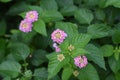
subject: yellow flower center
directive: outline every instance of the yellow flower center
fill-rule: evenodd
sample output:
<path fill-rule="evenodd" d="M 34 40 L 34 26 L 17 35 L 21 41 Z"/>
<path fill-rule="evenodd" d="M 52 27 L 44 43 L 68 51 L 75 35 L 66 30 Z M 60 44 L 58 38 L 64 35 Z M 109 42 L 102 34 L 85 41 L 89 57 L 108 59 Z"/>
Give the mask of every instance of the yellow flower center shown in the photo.
<path fill-rule="evenodd" d="M 55 37 L 60 39 L 61 37 L 60 31 L 59 33 L 58 31 L 55 35 Z"/>
<path fill-rule="evenodd" d="M 82 58 L 78 61 L 81 63 L 83 63 L 83 59 Z"/>
<path fill-rule="evenodd" d="M 34 15 L 32 14 L 29 15 L 30 18 L 34 18 Z"/>
<path fill-rule="evenodd" d="M 22 24 L 23 28 L 27 28 L 25 27 L 29 26 L 25 23 Z"/>
<path fill-rule="evenodd" d="M 58 53 L 57 58 L 60 62 L 64 60 L 65 58 L 63 54 L 59 54 Z"/>

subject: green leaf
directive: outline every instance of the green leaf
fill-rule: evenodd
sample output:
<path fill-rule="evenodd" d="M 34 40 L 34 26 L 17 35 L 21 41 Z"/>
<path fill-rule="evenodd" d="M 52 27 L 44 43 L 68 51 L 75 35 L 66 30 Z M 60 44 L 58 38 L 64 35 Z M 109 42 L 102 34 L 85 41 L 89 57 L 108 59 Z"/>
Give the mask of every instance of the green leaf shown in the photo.
<path fill-rule="evenodd" d="M 80 48 L 78 48 L 74 50 L 70 53 L 73 53 L 71 55 L 74 59 L 74 57 L 84 55 L 90 53 L 84 49 Z"/>
<path fill-rule="evenodd" d="M 32 57 L 32 61 L 31 61 L 33 65 L 38 66 L 43 63 L 47 61 L 47 60 L 46 56 L 47 52 L 43 50 L 37 50 L 35 51 L 34 51 L 32 55 L 34 55 Z"/>
<path fill-rule="evenodd" d="M 93 16 L 92 12 L 90 10 L 86 9 L 78 9 L 77 11 L 76 9 L 75 15 L 74 15 L 76 20 L 80 23 L 83 24 L 90 24 L 92 21 L 94 17 Z"/>
<path fill-rule="evenodd" d="M 119 57 L 120 54 L 119 49 L 117 52 L 114 52 L 114 58 L 117 60 L 119 60 L 120 55 Z"/>
<path fill-rule="evenodd" d="M 109 65 L 111 69 L 114 73 L 117 73 L 120 69 L 120 59 L 116 61 L 114 57 L 112 56 L 113 57 L 109 57 L 108 60 Z"/>
<path fill-rule="evenodd" d="M 59 45 L 60 48 L 63 53 L 69 53 L 69 52 L 68 48 L 70 44 L 68 40 L 66 39 L 63 43 Z"/>
<path fill-rule="evenodd" d="M 43 8 L 45 10 L 56 10 L 57 12 L 58 8 L 57 4 L 55 0 L 41 0 L 40 3 L 41 8 Z"/>
<path fill-rule="evenodd" d="M 98 20 L 100 20 L 104 21 L 105 17 L 105 14 L 103 10 L 98 9 L 98 10 L 95 11 L 95 15 Z"/>
<path fill-rule="evenodd" d="M 114 50 L 112 45 L 105 45 L 101 47 L 100 50 L 101 50 L 104 57 L 108 57 L 112 55 L 113 54 L 113 50 Z"/>
<path fill-rule="evenodd" d="M 78 8 L 74 5 L 70 6 L 72 5 L 68 6 L 66 6 L 61 9 L 60 12 L 65 16 L 70 16 L 74 15 L 74 14 L 77 9 Z"/>
<path fill-rule="evenodd" d="M 96 6 L 99 2 L 99 0 L 83 0 L 85 4 L 85 5 L 92 6 Z"/>
<path fill-rule="evenodd" d="M 56 0 L 56 2 L 57 2 L 59 7 L 62 7 L 74 5 L 72 4 L 74 3 L 73 0 Z"/>
<path fill-rule="evenodd" d="M 112 40 L 115 44 L 119 44 L 120 42 L 120 30 L 119 32 L 120 28 L 119 30 L 114 30 L 114 32 L 112 36 Z"/>
<path fill-rule="evenodd" d="M 101 8 L 105 8 L 106 2 L 108 0 L 99 0 L 99 7 Z"/>
<path fill-rule="evenodd" d="M 10 77 L 6 77 L 2 80 L 11 80 L 11 78 Z"/>
<path fill-rule="evenodd" d="M 91 38 L 91 36 L 87 34 L 75 34 L 74 32 L 74 35 L 71 40 L 72 41 L 70 41 L 72 45 L 76 47 L 83 48 L 87 45 Z"/>
<path fill-rule="evenodd" d="M 97 72 L 95 68 L 90 64 L 89 64 L 85 67 L 86 68 L 80 69 L 79 73 L 80 71 L 78 78 L 81 80 L 100 80 Z"/>
<path fill-rule="evenodd" d="M 116 80 L 119 80 L 120 78 L 120 73 L 119 72 L 115 74 L 115 76 Z"/>
<path fill-rule="evenodd" d="M 28 33 L 24 33 L 20 31 L 15 29 L 16 30 L 12 29 L 11 32 L 13 35 L 11 37 L 11 41 L 16 42 L 22 42 L 28 44 L 30 44 L 33 39 L 33 38 L 37 33 L 34 31 L 32 31 Z"/>
<path fill-rule="evenodd" d="M 18 75 L 21 71 L 21 65 L 19 63 L 12 61 L 5 61 L 1 63 L 0 66 L 0 73 L 1 73 L 6 76 L 9 76 L 13 78 L 17 77 Z"/>
<path fill-rule="evenodd" d="M 117 2 L 112 5 L 115 7 L 120 8 L 120 1 L 118 0 Z"/>
<path fill-rule="evenodd" d="M 2 2 L 6 3 L 11 1 L 13 0 L 0 0 L 0 2 Z"/>
<path fill-rule="evenodd" d="M 71 39 L 74 35 L 75 34 L 79 33 L 78 32 L 77 29 L 77 25 L 69 22 L 56 22 L 55 28 L 57 29 L 61 29 L 62 30 L 66 33 L 67 33 L 67 39 L 68 37 L 70 41 Z"/>
<path fill-rule="evenodd" d="M 86 55 L 88 59 L 93 61 L 95 63 L 102 68 L 106 70 L 104 58 L 102 55 L 102 53 L 99 48 L 98 48 L 95 46 L 91 44 L 88 44 L 86 48 L 86 50 L 90 52 L 90 54 L 86 54 Z"/>
<path fill-rule="evenodd" d="M 63 17 L 60 12 L 52 10 L 46 10 L 48 11 L 44 11 L 41 15 L 41 17 L 45 22 L 58 21 L 63 20 Z"/>
<path fill-rule="evenodd" d="M 30 44 L 32 41 L 34 37 L 37 33 L 34 31 L 32 31 L 28 33 L 19 32 L 18 34 L 18 38 L 21 39 L 22 42 L 25 43 Z M 15 33 L 14 35 L 16 35 Z M 21 37 L 20 38 L 20 36 L 21 36 Z M 13 39 L 14 39 L 14 38 L 13 37 Z"/>
<path fill-rule="evenodd" d="M 37 20 L 39 21 L 34 22 L 34 24 L 33 29 L 37 32 L 45 36 L 47 36 L 46 27 L 44 21 L 40 19 Z"/>
<path fill-rule="evenodd" d="M 57 74 L 55 77 L 50 80 L 61 80 L 59 76 Z"/>
<path fill-rule="evenodd" d="M 5 56 L 6 43 L 5 39 L 0 38 L 0 63 L 4 60 Z"/>
<path fill-rule="evenodd" d="M 11 42 L 10 47 L 11 52 L 16 59 L 21 60 L 25 60 L 28 56 L 30 54 L 30 50 L 28 46 L 22 43 L 12 43 Z"/>
<path fill-rule="evenodd" d="M 63 69 L 62 76 L 62 80 L 69 80 L 69 79 L 73 72 L 73 69 L 69 67 L 67 67 Z"/>
<path fill-rule="evenodd" d="M 90 34 L 91 35 L 93 39 L 100 38 L 104 37 L 109 36 L 109 32 L 111 28 L 108 26 L 104 24 L 93 24 L 89 26 L 87 30 L 88 34 Z"/>
<path fill-rule="evenodd" d="M 107 0 L 106 3 L 105 7 L 107 7 L 111 5 L 114 5 L 112 6 L 116 7 L 120 8 L 120 0 Z"/>
<path fill-rule="evenodd" d="M 29 10 L 29 8 L 28 4 L 27 4 L 24 2 L 21 2 L 17 3 L 11 6 L 7 13 L 7 15 L 13 15 L 11 16 L 17 15 L 21 13 Z"/>
<path fill-rule="evenodd" d="M 1 36 L 5 35 L 6 31 L 6 24 L 5 20 L 1 20 L 3 21 L 0 21 L 0 36 Z"/>
<path fill-rule="evenodd" d="M 36 68 L 33 75 L 35 80 L 47 80 L 48 74 L 47 70 L 44 68 L 38 68 L 37 70 Z"/>
<path fill-rule="evenodd" d="M 18 15 L 21 16 L 23 18 L 25 18 L 27 12 L 23 12 Z"/>
<path fill-rule="evenodd" d="M 57 53 L 53 53 L 48 55 L 47 56 L 49 60 L 48 69 L 48 80 L 54 77 L 60 70 L 64 65 L 68 65 L 67 64 L 69 60 L 70 59 L 65 56 L 65 59 L 64 60 L 60 62 L 57 58 Z"/>
<path fill-rule="evenodd" d="M 106 5 L 106 7 L 110 5 L 113 5 L 115 3 L 119 1 L 120 0 L 107 0 L 106 3 L 105 7 Z"/>
<path fill-rule="evenodd" d="M 107 76 L 105 80 L 116 80 L 113 74 L 111 74 Z"/>

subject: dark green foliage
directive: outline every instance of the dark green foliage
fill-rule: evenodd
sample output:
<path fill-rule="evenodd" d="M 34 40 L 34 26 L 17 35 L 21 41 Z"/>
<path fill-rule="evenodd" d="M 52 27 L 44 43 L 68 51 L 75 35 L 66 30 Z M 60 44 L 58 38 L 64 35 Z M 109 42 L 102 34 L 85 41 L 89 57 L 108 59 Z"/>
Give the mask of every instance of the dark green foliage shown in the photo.
<path fill-rule="evenodd" d="M 120 0 L 0 0 L 0 80 L 120 80 Z M 31 32 L 25 33 L 19 30 L 19 25 L 21 20 L 25 19 L 26 12 L 31 10 L 35 10 L 39 13 L 39 17 L 37 21 L 33 23 L 33 27 Z M 51 39 L 51 33 L 56 29 L 60 29 L 67 33 L 67 36 L 63 43 L 59 45 L 61 52 L 57 53 L 53 47 L 53 42 Z M 87 56 L 88 62 L 87 66 L 81 69 L 75 66 L 74 61 L 75 56 L 81 56 L 83 55 Z M 64 54 L 64 59 L 61 61 L 58 60 L 58 55 Z M 78 74 L 77 76 L 73 73 L 78 70 Z M 71 51 L 68 47 L 72 46 Z"/>

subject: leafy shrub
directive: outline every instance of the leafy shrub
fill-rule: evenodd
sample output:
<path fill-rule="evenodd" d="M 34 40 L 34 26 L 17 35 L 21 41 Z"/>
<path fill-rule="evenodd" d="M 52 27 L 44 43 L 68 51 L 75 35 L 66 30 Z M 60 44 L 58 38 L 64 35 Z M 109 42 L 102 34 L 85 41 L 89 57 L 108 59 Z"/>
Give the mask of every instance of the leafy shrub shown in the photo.
<path fill-rule="evenodd" d="M 120 4 L 120 0 L 0 0 L 0 11 L 1 9 L 0 16 L 0 76 L 2 80 L 119 80 L 120 78 L 120 45 L 119 47 L 120 41 Z M 36 19 L 30 21 L 29 18 L 34 18 L 34 15 L 26 16 L 30 11 L 36 11 L 35 16 L 36 14 Z"/>

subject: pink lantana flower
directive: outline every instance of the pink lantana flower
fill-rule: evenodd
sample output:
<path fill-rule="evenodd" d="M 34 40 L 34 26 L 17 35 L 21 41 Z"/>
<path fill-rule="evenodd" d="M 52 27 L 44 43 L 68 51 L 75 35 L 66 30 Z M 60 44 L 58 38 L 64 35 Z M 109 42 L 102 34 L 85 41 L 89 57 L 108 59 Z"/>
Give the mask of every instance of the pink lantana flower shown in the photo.
<path fill-rule="evenodd" d="M 61 50 L 57 45 L 56 43 L 53 43 L 53 47 L 55 48 L 55 52 L 61 52 Z"/>
<path fill-rule="evenodd" d="M 53 42 L 59 43 L 57 44 L 61 44 L 67 36 L 67 35 L 63 30 L 57 29 L 54 31 L 53 32 L 51 35 L 51 39 L 53 40 Z"/>
<path fill-rule="evenodd" d="M 77 67 L 81 68 L 85 67 L 88 63 L 86 56 L 78 56 L 74 58 L 74 63 Z"/>
<path fill-rule="evenodd" d="M 30 11 L 26 13 L 25 19 L 26 19 L 31 22 L 37 21 L 38 19 L 38 12 L 33 10 L 34 11 Z"/>
<path fill-rule="evenodd" d="M 25 19 L 26 20 L 22 20 L 19 26 L 19 30 L 23 31 L 21 32 L 27 32 L 25 33 L 32 31 L 32 23 L 28 21 Z"/>

